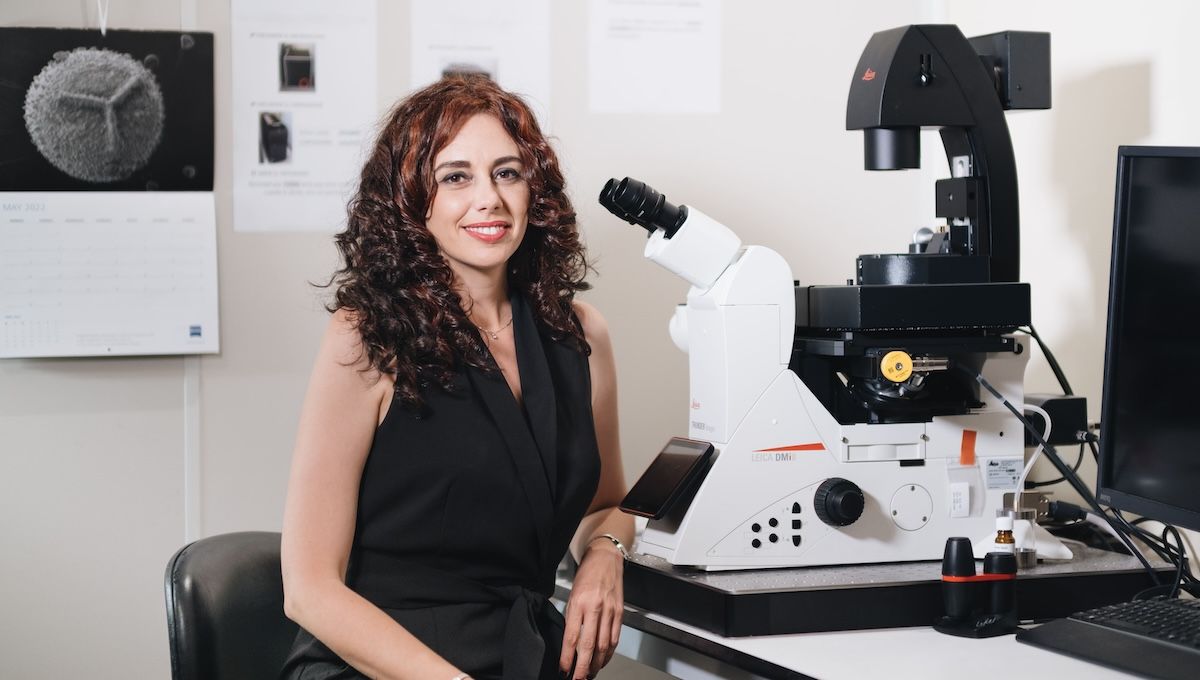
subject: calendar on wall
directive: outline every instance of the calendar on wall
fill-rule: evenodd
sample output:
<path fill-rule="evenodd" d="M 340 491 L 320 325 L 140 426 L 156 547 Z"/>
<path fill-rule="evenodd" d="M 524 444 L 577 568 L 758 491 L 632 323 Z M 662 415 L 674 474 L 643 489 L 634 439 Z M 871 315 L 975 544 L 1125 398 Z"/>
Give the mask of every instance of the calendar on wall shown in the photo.
<path fill-rule="evenodd" d="M 8 132 L 0 149 L 0 358 L 185 354 L 218 352 L 217 256 L 213 180 L 213 37 L 210 33 L 186 32 L 0 27 L 0 128 Z"/>
<path fill-rule="evenodd" d="M 12 192 L 0 194 L 0 358 L 25 357 L 182 354 L 216 353 L 219 348 L 217 264 L 213 195 L 206 192 Z"/>

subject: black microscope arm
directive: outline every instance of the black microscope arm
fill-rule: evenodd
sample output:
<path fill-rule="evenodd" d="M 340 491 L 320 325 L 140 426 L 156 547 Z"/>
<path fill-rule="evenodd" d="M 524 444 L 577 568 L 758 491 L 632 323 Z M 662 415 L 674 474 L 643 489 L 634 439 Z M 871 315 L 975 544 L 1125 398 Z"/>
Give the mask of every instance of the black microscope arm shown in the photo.
<path fill-rule="evenodd" d="M 937 127 L 954 177 L 937 182 L 937 215 L 950 220 L 949 254 L 984 257 L 986 264 L 985 280 L 996 282 L 1019 281 L 1019 206 L 1015 160 L 1004 112 L 1006 108 L 1049 108 L 1049 34 L 1006 32 L 968 40 L 955 25 L 922 25 L 902 27 L 874 34 L 861 56 L 849 93 L 846 128 L 865 130 L 865 164 L 868 170 L 919 168 L 919 133 L 922 128 Z"/>

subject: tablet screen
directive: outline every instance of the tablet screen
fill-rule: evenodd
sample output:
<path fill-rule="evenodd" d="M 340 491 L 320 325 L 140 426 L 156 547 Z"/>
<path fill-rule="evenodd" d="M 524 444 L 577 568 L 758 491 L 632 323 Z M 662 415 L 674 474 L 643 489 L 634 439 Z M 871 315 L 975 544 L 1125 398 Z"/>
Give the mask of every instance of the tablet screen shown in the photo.
<path fill-rule="evenodd" d="M 621 509 L 632 514 L 658 519 L 666 515 L 673 503 L 680 497 L 690 484 L 704 468 L 707 460 L 715 452 L 711 443 L 681 438 L 672 438 L 662 450 L 635 484 L 620 505 Z"/>

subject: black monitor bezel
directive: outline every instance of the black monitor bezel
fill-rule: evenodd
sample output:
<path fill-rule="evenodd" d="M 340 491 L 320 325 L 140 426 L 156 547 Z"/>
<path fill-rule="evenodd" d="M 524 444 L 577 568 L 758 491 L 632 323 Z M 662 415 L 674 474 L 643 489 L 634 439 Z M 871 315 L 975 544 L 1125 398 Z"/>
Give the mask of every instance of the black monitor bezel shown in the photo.
<path fill-rule="evenodd" d="M 1200 511 L 1193 511 L 1116 489 L 1107 483 L 1111 473 L 1113 439 L 1104 435 L 1105 423 L 1112 423 L 1115 406 L 1112 375 L 1116 347 L 1121 342 L 1116 333 L 1123 309 L 1120 303 L 1124 291 L 1116 289 L 1122 282 L 1127 251 L 1128 227 L 1128 196 L 1131 178 L 1131 161 L 1140 158 L 1200 158 L 1200 147 L 1132 146 L 1118 146 L 1112 250 L 1110 268 L 1105 357 L 1101 412 L 1101 432 L 1096 485 L 1098 502 L 1113 508 L 1200 532 Z"/>

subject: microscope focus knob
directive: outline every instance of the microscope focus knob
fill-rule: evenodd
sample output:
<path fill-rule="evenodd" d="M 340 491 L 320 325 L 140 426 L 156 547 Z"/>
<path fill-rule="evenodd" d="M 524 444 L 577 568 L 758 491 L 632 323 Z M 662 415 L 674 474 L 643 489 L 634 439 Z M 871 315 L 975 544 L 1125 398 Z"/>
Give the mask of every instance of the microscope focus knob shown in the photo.
<path fill-rule="evenodd" d="M 814 497 L 814 510 L 821 521 L 830 526 L 846 526 L 855 522 L 862 514 L 865 504 L 865 498 L 859 486 L 848 480 L 836 477 L 827 479 L 819 485 Z"/>

